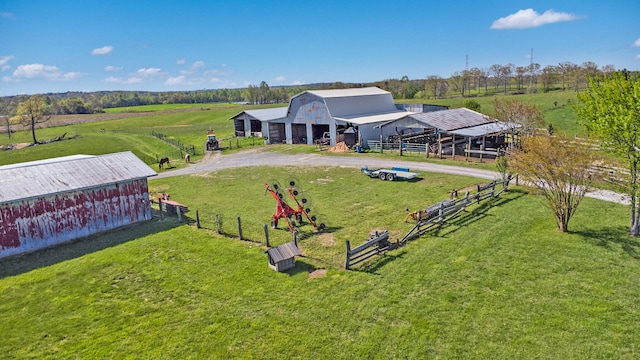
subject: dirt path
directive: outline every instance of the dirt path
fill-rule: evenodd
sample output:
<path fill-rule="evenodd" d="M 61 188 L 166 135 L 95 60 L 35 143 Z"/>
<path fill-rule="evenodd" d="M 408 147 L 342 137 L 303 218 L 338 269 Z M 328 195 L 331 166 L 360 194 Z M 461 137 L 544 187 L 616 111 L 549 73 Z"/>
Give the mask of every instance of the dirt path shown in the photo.
<path fill-rule="evenodd" d="M 257 166 L 337 166 L 361 168 L 363 167 L 376 168 L 392 167 L 392 166 L 409 168 L 413 171 L 421 171 L 441 173 L 491 180 L 497 179 L 500 175 L 495 171 L 429 163 L 386 159 L 375 159 L 364 156 L 327 156 L 316 154 L 290 154 L 264 151 L 266 147 L 260 147 L 221 156 L 221 152 L 208 153 L 200 160 L 180 169 L 159 173 L 157 178 L 197 174 L 238 167 Z M 596 190 L 586 193 L 587 197 L 624 204 L 630 204 L 629 195 L 621 194 L 606 190 Z"/>

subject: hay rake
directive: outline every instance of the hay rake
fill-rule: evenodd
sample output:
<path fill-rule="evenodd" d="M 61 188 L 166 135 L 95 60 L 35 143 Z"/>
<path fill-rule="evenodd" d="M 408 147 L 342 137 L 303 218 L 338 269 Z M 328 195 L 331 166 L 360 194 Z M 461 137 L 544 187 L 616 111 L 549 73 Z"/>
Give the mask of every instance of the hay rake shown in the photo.
<path fill-rule="evenodd" d="M 298 198 L 301 192 L 295 188 L 296 182 L 292 180 L 288 182 L 289 187 L 284 189 L 276 182 L 269 184 L 265 184 L 266 191 L 269 192 L 276 201 L 276 210 L 274 215 L 272 215 L 271 226 L 275 230 L 280 219 L 285 219 L 290 231 L 293 232 L 297 226 L 300 226 L 305 218 L 317 231 L 322 231 L 326 228 L 324 223 L 317 224 L 317 216 L 308 214 L 312 211 L 308 199 L 304 197 Z M 294 206 L 289 205 L 285 200 L 285 196 L 283 192 L 285 190 L 289 197 L 295 204 Z"/>

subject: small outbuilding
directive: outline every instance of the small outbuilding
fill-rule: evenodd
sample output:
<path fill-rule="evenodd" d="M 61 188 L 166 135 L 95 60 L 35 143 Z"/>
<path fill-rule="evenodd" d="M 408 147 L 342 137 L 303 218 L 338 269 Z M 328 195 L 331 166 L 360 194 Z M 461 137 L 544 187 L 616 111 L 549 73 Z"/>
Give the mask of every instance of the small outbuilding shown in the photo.
<path fill-rule="evenodd" d="M 0 258 L 40 249 L 115 228 L 151 219 L 151 212 L 147 178 L 158 174 L 131 152 L 123 152 L 97 156 L 77 155 L 31 162 L 0 166 Z"/>
<path fill-rule="evenodd" d="M 281 272 L 294 267 L 295 265 L 295 256 L 300 256 L 302 254 L 297 246 L 294 242 L 289 242 L 274 248 L 269 248 L 266 252 L 268 256 L 269 267 L 279 272 Z"/>

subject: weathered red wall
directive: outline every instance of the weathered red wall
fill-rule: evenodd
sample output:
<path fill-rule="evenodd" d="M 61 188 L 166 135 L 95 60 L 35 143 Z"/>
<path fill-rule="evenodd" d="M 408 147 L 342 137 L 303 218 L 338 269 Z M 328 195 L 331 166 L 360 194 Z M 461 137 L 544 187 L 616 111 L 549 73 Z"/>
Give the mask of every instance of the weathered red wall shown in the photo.
<path fill-rule="evenodd" d="M 151 213 L 146 179 L 133 181 L 86 190 L 59 194 L 41 198 L 26 200 L 0 205 L 0 257 L 32 251 L 124 225 L 150 219 Z"/>

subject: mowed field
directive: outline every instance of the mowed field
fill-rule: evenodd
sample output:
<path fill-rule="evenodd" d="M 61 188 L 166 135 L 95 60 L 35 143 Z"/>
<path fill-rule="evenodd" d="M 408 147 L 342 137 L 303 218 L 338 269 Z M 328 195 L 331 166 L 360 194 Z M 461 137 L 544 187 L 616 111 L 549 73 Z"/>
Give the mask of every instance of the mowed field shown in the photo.
<path fill-rule="evenodd" d="M 412 227 L 403 222 L 407 209 L 423 208 L 448 197 L 448 191 L 485 181 L 471 178 L 425 173 L 413 182 L 384 182 L 366 177 L 358 169 L 335 167 L 247 167 L 195 175 L 150 180 L 150 193 L 165 192 L 191 209 L 183 223 L 164 217 L 33 254 L 0 261 L 0 322 L 8 331 L 0 350 L 7 358 L 339 358 L 598 358 L 637 359 L 639 349 L 640 243 L 627 235 L 628 207 L 585 198 L 565 235 L 556 231 L 554 220 L 541 198 L 518 186 L 491 202 L 473 206 L 453 222 L 411 242 L 407 246 L 357 266 L 353 271 L 343 270 L 345 239 L 359 245 L 373 229 L 388 229 L 396 240 Z M 208 125 L 223 133 L 233 130 L 228 119 L 238 108 L 152 115 L 133 119 L 72 125 L 80 136 L 72 140 L 1 153 L 0 160 L 9 163 L 46 155 L 48 146 L 59 146 L 63 156 L 88 150 L 114 152 L 114 145 L 136 152 L 148 146 L 149 158 L 165 144 L 146 134 L 151 129 L 166 128 L 184 143 L 199 141 Z M 300 246 L 304 254 L 290 272 L 278 273 L 268 268 L 262 225 L 268 224 L 276 203 L 264 190 L 264 184 L 276 180 L 282 183 L 294 179 L 328 231 L 316 234 L 308 224 L 301 227 Z M 272 246 L 290 241 L 291 235 L 282 227 L 269 231 Z M 98 142 L 99 136 L 109 137 L 104 149 L 80 144 Z M 214 220 L 216 213 L 223 219 L 222 234 L 216 234 Z M 238 240 L 237 217 L 242 218 L 244 241 Z M 199 213 L 204 229 L 195 228 L 195 209 Z M 59 135 L 61 128 L 41 129 Z M 133 139 L 122 145 L 120 137 Z"/>

